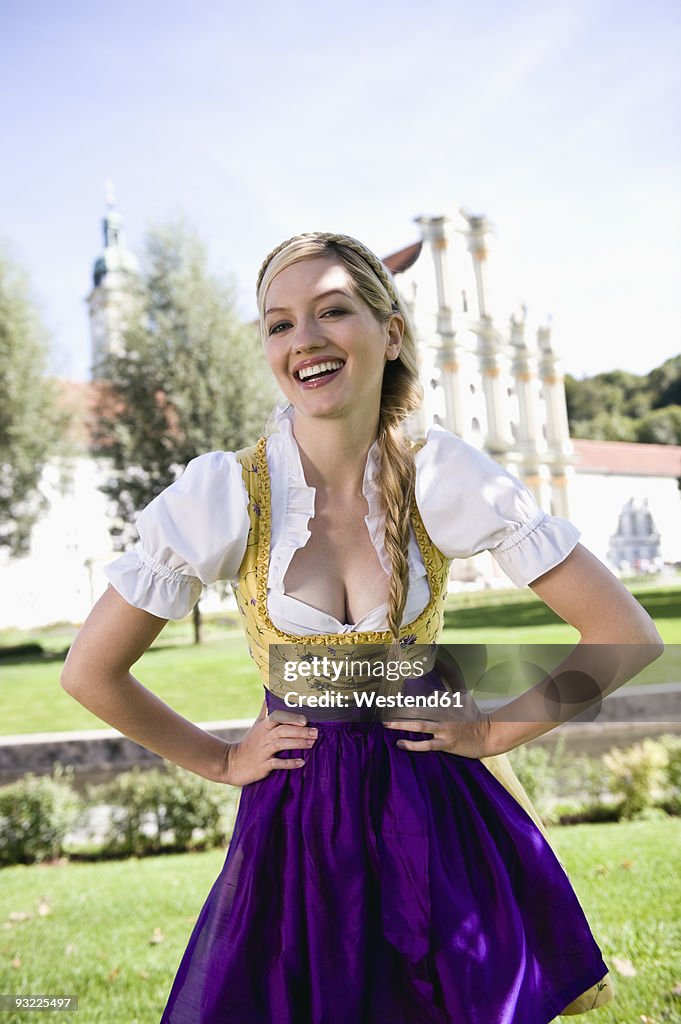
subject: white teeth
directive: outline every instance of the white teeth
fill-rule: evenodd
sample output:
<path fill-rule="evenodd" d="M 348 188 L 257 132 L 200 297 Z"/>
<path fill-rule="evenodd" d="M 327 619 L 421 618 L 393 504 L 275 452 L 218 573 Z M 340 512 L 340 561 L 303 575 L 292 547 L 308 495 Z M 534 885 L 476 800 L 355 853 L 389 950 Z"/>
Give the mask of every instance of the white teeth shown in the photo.
<path fill-rule="evenodd" d="M 335 360 L 301 368 L 298 372 L 299 379 L 303 381 L 324 371 L 338 369 L 344 365 L 342 361 Z"/>

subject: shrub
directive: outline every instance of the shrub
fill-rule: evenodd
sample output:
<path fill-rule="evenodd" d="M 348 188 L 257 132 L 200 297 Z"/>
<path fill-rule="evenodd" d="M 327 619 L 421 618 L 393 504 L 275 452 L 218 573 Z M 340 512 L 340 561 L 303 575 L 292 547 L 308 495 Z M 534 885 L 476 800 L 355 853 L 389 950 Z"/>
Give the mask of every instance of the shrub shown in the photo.
<path fill-rule="evenodd" d="M 620 818 L 620 807 L 601 803 L 586 803 L 579 801 L 569 801 L 554 805 L 549 819 L 548 824 L 556 824 L 565 825 L 589 823 L 617 822 Z"/>
<path fill-rule="evenodd" d="M 567 784 L 571 792 L 583 800 L 586 805 L 595 806 L 602 804 L 604 795 L 608 792 L 608 773 L 601 758 L 583 754 L 574 757 L 566 767 L 565 772 Z"/>
<path fill-rule="evenodd" d="M 528 796 L 541 815 L 547 810 L 553 790 L 553 780 L 550 754 L 544 746 L 524 744 L 508 752 L 508 756 L 513 768 Z"/>
<path fill-rule="evenodd" d="M 160 779 L 159 792 L 160 803 L 159 812 L 159 831 L 173 832 L 175 844 L 186 848 L 196 846 L 195 833 L 201 833 L 200 845 L 206 847 L 218 846 L 224 841 L 223 820 L 226 789 L 208 781 L 195 774 L 187 772 L 173 765 Z"/>
<path fill-rule="evenodd" d="M 163 849 L 186 849 L 207 848 L 222 845 L 227 837 L 227 816 L 233 804 L 227 787 L 206 780 L 169 762 L 167 768 L 142 771 L 138 766 L 107 783 L 87 787 L 88 803 L 109 805 L 112 809 L 102 849 L 106 855 L 137 855 L 159 852 Z"/>
<path fill-rule="evenodd" d="M 658 739 L 663 746 L 667 755 L 666 778 L 666 798 L 664 803 L 666 810 L 673 814 L 681 814 L 681 735 L 665 734 Z"/>
<path fill-rule="evenodd" d="M 610 773 L 609 786 L 611 792 L 623 798 L 619 807 L 621 816 L 626 819 L 634 818 L 653 805 L 657 794 L 664 781 L 664 772 L 668 759 L 664 745 L 648 738 L 625 749 L 614 748 L 602 756 L 604 763 Z"/>
<path fill-rule="evenodd" d="M 81 801 L 72 787 L 73 768 L 65 769 L 57 762 L 51 776 L 39 776 L 29 773 L 21 779 L 0 789 L 0 865 L 38 862 L 60 856 L 64 851 L 64 838 L 77 819 L 81 808 Z"/>

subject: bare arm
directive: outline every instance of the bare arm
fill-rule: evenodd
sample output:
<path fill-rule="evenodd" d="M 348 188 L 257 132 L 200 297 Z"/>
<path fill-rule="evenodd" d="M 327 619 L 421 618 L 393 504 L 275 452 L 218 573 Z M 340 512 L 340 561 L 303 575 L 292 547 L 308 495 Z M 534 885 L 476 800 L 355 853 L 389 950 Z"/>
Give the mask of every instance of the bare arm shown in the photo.
<path fill-rule="evenodd" d="M 549 677 L 491 714 L 489 742 L 493 753 L 506 752 L 572 718 L 621 686 L 662 654 L 664 646 L 653 621 L 643 608 L 602 562 L 579 543 L 564 561 L 531 583 L 532 590 L 566 622 L 575 627 L 580 633 L 580 641 Z"/>
<path fill-rule="evenodd" d="M 177 713 L 136 680 L 128 670 L 148 648 L 169 620 L 130 605 L 110 584 L 84 622 L 69 651 L 60 679 L 64 690 L 98 717 L 153 752 L 209 780 L 240 787 L 262 779 L 273 770 L 291 770 L 305 766 L 305 759 L 279 756 L 282 751 L 302 750 L 313 745 L 317 733 L 307 726 L 306 716 L 281 710 L 268 715 L 265 700 L 254 723 L 239 741 L 229 742 L 205 731 Z"/>
<path fill-rule="evenodd" d="M 127 736 L 159 755 L 210 780 L 225 782 L 229 743 L 201 729 L 177 713 L 134 678 L 129 670 L 148 648 L 169 621 L 128 604 L 110 584 L 81 627 L 68 653 L 60 678 L 63 689 L 94 714 Z"/>

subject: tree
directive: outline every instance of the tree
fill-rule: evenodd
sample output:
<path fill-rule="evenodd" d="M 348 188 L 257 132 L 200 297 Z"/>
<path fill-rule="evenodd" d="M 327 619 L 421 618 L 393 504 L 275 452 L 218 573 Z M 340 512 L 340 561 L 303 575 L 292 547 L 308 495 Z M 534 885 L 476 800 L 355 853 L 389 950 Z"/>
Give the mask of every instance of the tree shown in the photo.
<path fill-rule="evenodd" d="M 565 379 L 566 395 L 571 435 L 575 437 L 624 441 L 631 440 L 652 443 L 680 444 L 674 409 L 681 406 L 681 356 L 675 356 L 645 375 L 640 376 L 621 370 L 602 372 L 592 377 L 578 380 L 568 374 Z"/>
<path fill-rule="evenodd" d="M 638 425 L 636 440 L 641 442 L 663 444 L 681 445 L 681 405 L 669 405 L 662 408 L 656 409 L 643 416 Z"/>
<path fill-rule="evenodd" d="M 95 452 L 110 458 L 113 473 L 102 489 L 115 503 L 118 519 L 110 531 L 126 545 L 132 540 L 133 515 L 178 477 L 189 460 L 209 450 L 235 450 L 255 442 L 278 395 L 255 326 L 242 323 L 236 313 L 234 283 L 221 281 L 209 272 L 207 253 L 197 234 L 180 219 L 152 228 L 147 235 L 141 271 L 122 332 L 123 352 L 106 356 L 97 368 L 103 401 L 94 433 Z M 200 642 L 200 615 L 198 604 L 194 611 L 195 641 Z"/>
<path fill-rule="evenodd" d="M 656 392 L 653 407 L 660 408 L 671 405 L 681 405 L 681 355 L 666 360 L 661 366 L 654 369 L 650 374 L 651 382 Z"/>
<path fill-rule="evenodd" d="M 571 436 L 577 438 L 586 438 L 596 440 L 619 441 L 636 441 L 636 421 L 618 413 L 603 411 L 588 420 L 575 420 L 571 428 Z"/>
<path fill-rule="evenodd" d="M 47 376 L 49 353 L 49 339 L 35 299 L 31 293 L 27 274 L 10 255 L 7 242 L 0 249 L 0 421 L 0 544 L 13 558 L 29 554 L 32 529 L 47 509 L 49 502 L 38 486 L 49 456 L 56 453 L 70 417 L 59 405 L 59 394 L 56 382 Z"/>

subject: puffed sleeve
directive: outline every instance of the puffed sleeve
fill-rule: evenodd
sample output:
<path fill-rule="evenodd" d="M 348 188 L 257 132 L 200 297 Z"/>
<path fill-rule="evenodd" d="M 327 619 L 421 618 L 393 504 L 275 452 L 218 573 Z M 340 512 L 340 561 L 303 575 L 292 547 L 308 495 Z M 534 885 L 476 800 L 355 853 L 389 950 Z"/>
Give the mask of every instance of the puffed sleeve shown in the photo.
<path fill-rule="evenodd" d="M 181 619 L 194 607 L 201 594 L 203 585 L 236 578 L 246 548 L 249 528 L 248 497 L 240 465 L 233 452 L 212 451 L 191 459 L 179 478 L 161 492 L 139 513 L 135 525 L 140 538 L 134 546 L 103 568 L 105 575 L 113 586 L 131 604 L 166 619 Z"/>
<path fill-rule="evenodd" d="M 581 532 L 569 521 L 549 514 L 540 509 L 528 488 L 490 457 L 439 425 L 434 425 L 428 430 L 426 443 L 416 454 L 415 498 L 429 537 L 447 558 L 465 558 L 487 549 L 516 586 L 523 587 L 564 560 L 578 542 Z"/>

